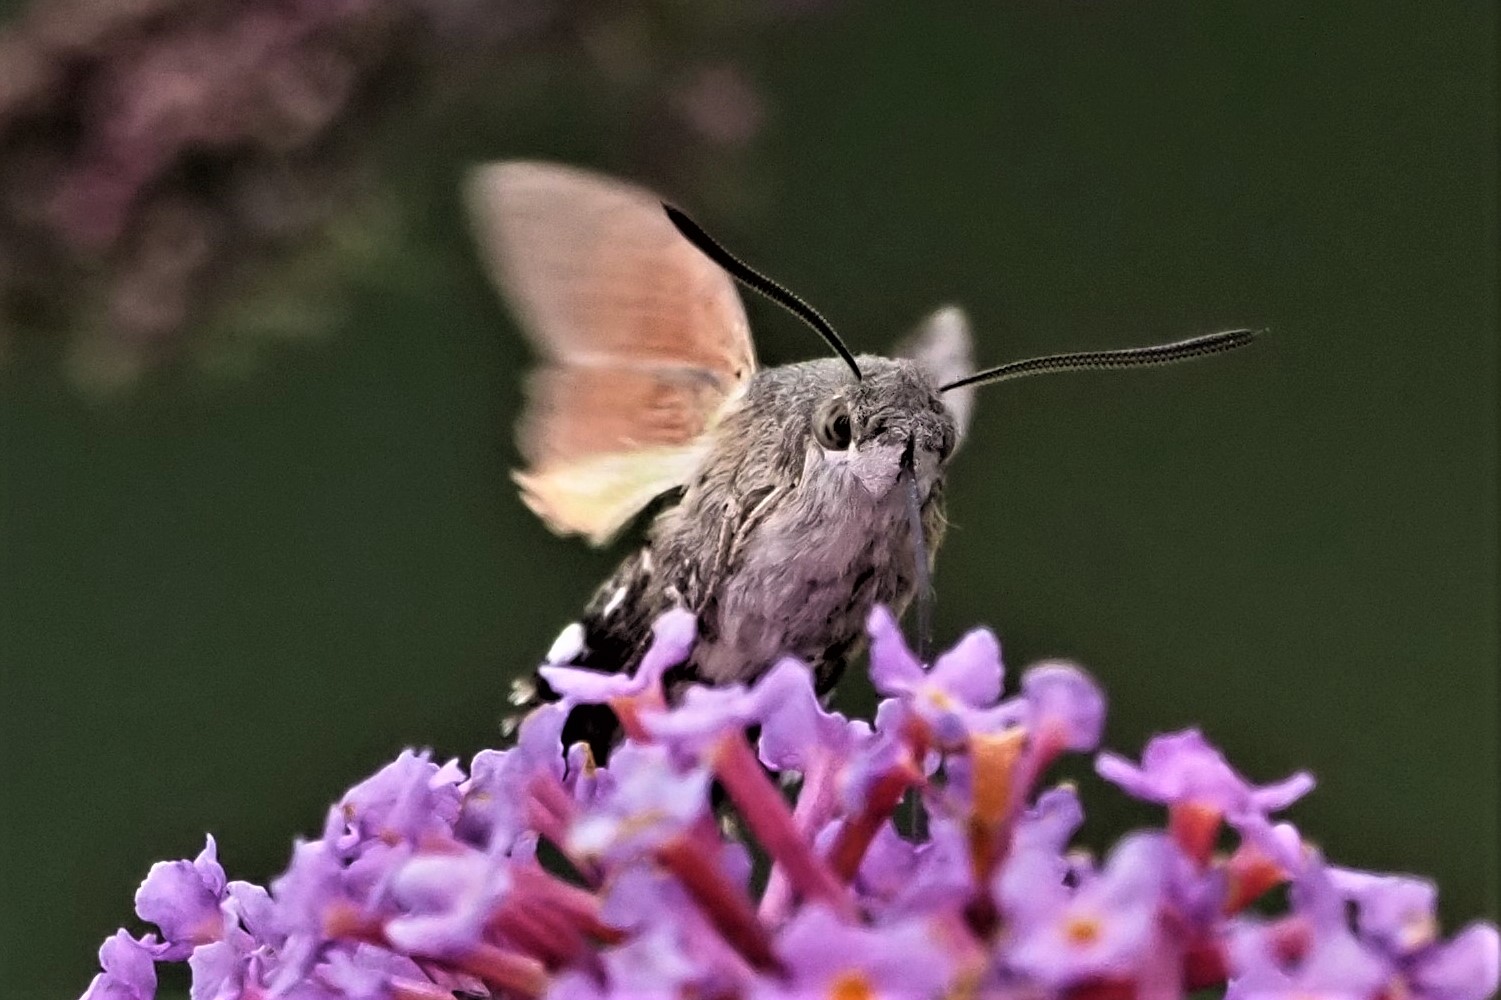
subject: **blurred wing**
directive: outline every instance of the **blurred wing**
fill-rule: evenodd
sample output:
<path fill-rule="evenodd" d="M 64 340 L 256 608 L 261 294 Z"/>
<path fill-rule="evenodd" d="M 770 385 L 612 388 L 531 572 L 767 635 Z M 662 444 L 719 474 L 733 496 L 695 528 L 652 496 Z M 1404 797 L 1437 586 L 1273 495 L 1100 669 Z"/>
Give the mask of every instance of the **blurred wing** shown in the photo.
<path fill-rule="evenodd" d="M 974 373 L 973 344 L 967 317 L 959 307 L 945 306 L 932 313 L 894 347 L 893 356 L 915 359 L 940 385 Z M 961 445 L 972 417 L 975 393 L 975 386 L 952 390 L 941 395 L 956 422 Z"/>
<path fill-rule="evenodd" d="M 469 208 L 489 270 L 543 360 L 529 381 L 527 407 L 517 427 L 519 448 L 529 467 L 515 475 L 525 501 L 556 533 L 585 535 L 593 544 L 604 544 L 654 497 L 689 480 L 703 455 L 705 434 L 727 405 L 739 397 L 756 366 L 745 313 L 731 279 L 680 235 L 667 218 L 659 199 L 648 191 L 586 171 L 546 163 L 506 162 L 477 169 L 468 180 Z"/>

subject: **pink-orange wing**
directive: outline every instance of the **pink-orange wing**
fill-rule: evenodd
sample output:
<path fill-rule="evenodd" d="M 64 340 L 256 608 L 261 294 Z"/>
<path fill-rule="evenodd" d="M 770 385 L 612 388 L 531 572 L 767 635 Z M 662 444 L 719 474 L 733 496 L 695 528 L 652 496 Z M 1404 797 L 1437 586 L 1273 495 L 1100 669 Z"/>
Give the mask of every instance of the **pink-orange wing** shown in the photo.
<path fill-rule="evenodd" d="M 744 309 L 729 277 L 676 232 L 653 193 L 588 171 L 538 162 L 504 162 L 476 169 L 469 179 L 469 208 L 489 270 L 542 359 L 528 381 L 528 402 L 517 428 L 519 447 L 529 467 L 515 474 L 525 502 L 557 533 L 582 535 L 603 545 L 654 497 L 690 479 L 702 458 L 705 433 L 742 391 L 756 365 Z"/>

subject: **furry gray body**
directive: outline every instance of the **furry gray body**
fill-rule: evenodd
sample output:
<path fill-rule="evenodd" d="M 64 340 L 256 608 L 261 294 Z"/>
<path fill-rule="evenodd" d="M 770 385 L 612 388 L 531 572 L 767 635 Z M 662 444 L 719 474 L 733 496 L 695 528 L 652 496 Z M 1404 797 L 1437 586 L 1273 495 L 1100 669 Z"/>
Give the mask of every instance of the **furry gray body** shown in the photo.
<path fill-rule="evenodd" d="M 755 375 L 740 402 L 719 422 L 700 473 L 650 525 L 647 540 L 598 590 L 581 619 L 584 647 L 570 662 L 598 669 L 633 671 L 650 640 L 650 622 L 671 607 L 686 607 L 698 616 L 700 637 L 682 676 L 714 683 L 750 681 L 789 654 L 814 668 L 820 691 L 833 687 L 846 660 L 863 646 L 865 621 L 873 606 L 884 603 L 900 613 L 911 600 L 917 578 L 904 463 L 916 480 L 929 561 L 943 538 L 942 473 L 959 433 L 929 374 L 912 360 L 861 356 L 862 380 L 857 382 L 841 360 L 824 359 L 763 370 Z M 847 407 L 852 443 L 841 452 L 822 447 L 809 428 L 829 405 Z"/>

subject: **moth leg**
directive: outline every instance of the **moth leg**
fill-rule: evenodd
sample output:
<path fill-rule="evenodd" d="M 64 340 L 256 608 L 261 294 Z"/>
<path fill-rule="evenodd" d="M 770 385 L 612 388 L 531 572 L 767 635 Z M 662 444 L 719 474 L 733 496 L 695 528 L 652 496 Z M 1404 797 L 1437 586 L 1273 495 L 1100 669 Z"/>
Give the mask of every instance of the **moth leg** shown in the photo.
<path fill-rule="evenodd" d="M 740 519 L 740 505 L 734 497 L 725 499 L 712 557 L 705 567 L 706 572 L 701 577 L 695 572 L 692 580 L 690 609 L 696 614 L 702 614 L 706 606 L 714 597 L 732 559 L 736 535 L 736 526 Z"/>
<path fill-rule="evenodd" d="M 727 562 L 732 563 L 737 559 L 752 531 L 777 503 L 786 491 L 785 486 L 772 489 L 753 506 L 748 514 L 736 529 Z"/>

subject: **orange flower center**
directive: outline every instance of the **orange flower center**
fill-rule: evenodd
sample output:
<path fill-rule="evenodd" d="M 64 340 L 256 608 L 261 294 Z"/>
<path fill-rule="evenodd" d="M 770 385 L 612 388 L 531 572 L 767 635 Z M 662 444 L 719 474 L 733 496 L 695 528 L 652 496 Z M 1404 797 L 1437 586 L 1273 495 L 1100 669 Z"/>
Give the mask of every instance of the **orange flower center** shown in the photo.
<path fill-rule="evenodd" d="M 847 971 L 834 978 L 829 987 L 827 1000 L 874 1000 L 875 993 L 869 981 L 862 972 L 855 971 Z"/>
<path fill-rule="evenodd" d="M 1063 928 L 1065 940 L 1071 945 L 1077 947 L 1088 947 L 1094 944 L 1101 938 L 1103 931 L 1102 924 L 1096 917 L 1083 915 L 1070 918 L 1066 921 Z"/>

